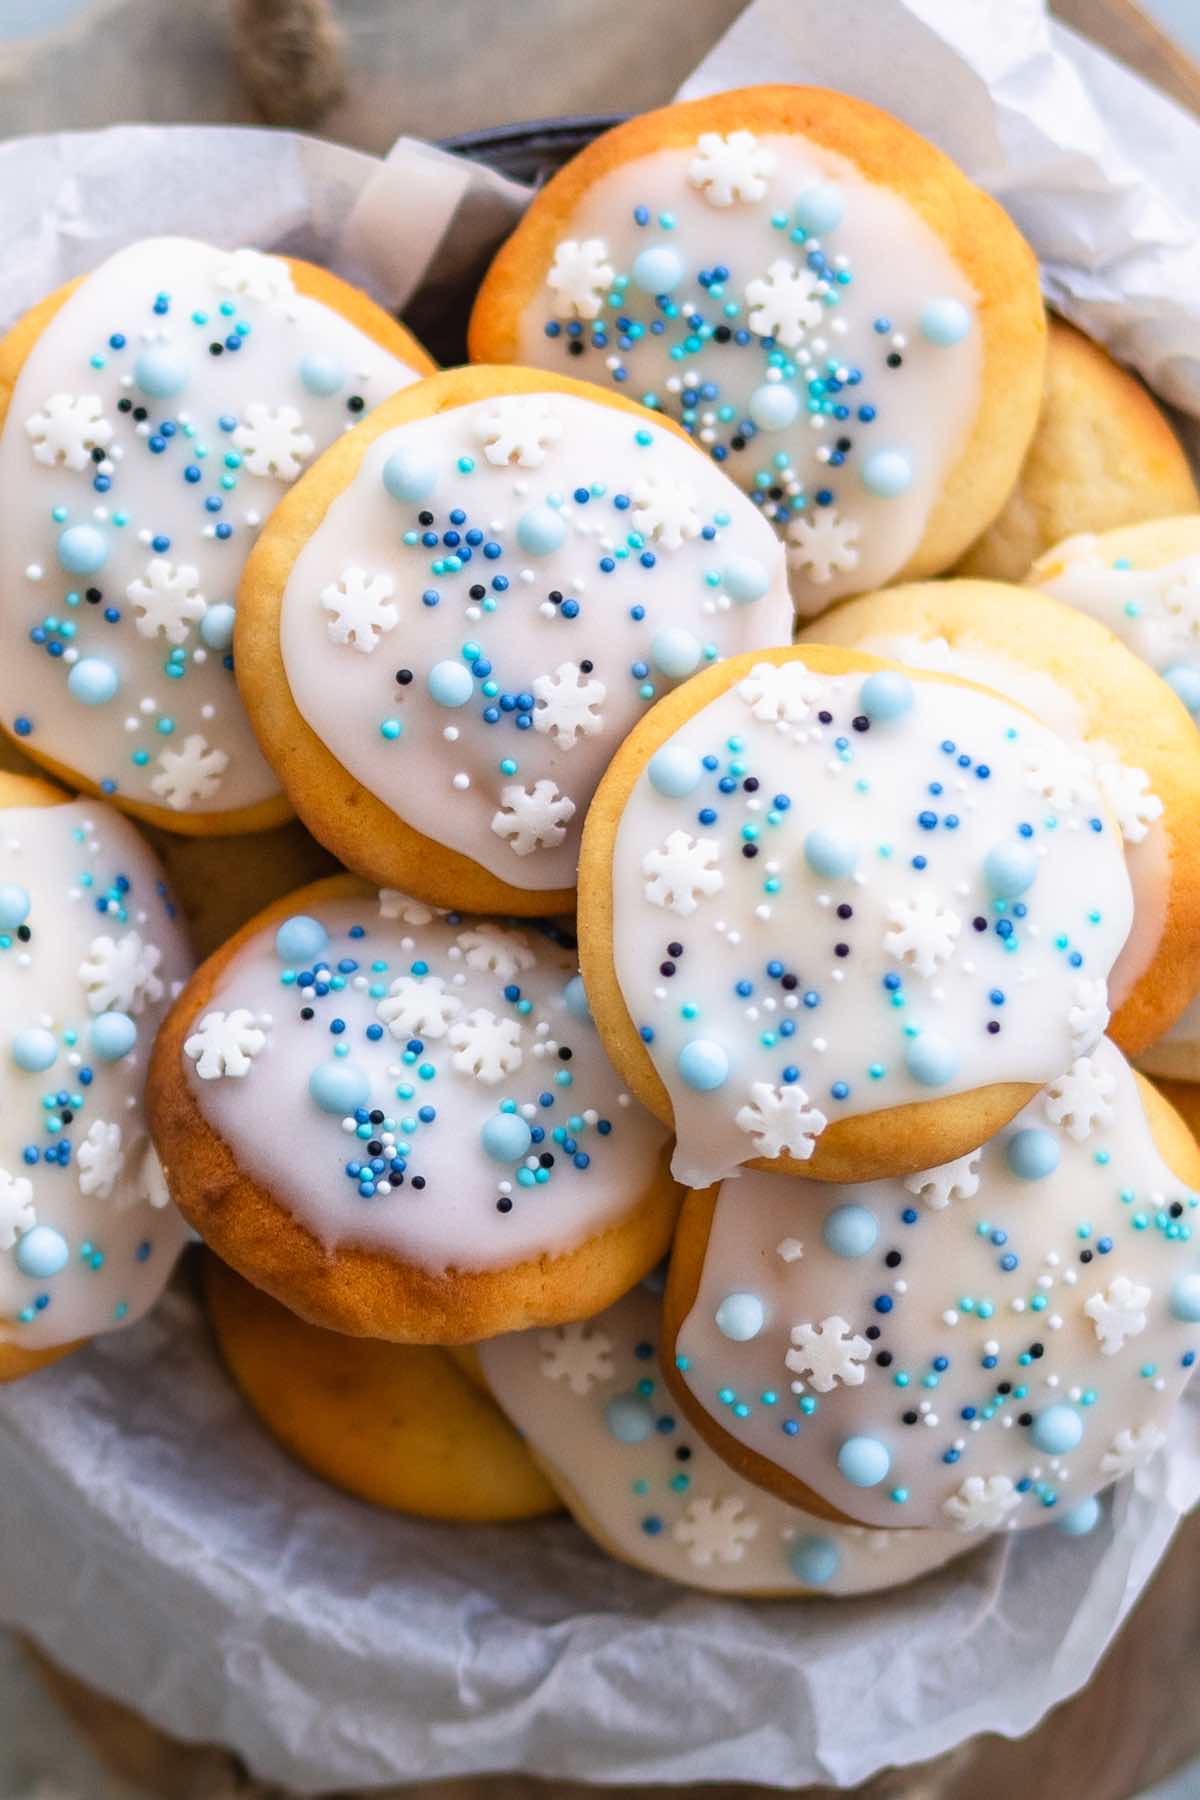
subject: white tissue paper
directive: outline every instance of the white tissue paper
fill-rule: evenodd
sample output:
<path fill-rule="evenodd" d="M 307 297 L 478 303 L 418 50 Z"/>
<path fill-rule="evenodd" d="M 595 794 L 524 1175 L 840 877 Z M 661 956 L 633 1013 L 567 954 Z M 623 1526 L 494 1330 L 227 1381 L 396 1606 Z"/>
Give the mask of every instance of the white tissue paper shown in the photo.
<path fill-rule="evenodd" d="M 883 1598 L 743 1603 L 677 1590 L 607 1559 L 568 1521 L 483 1530 L 386 1516 L 339 1495 L 292 1465 L 249 1415 L 217 1363 L 185 1270 L 153 1316 L 0 1393 L 0 1621 L 26 1632 L 54 1660 L 182 1739 L 226 1743 L 261 1777 L 306 1793 L 501 1770 L 604 1782 L 746 1781 L 855 1784 L 885 1765 L 926 1760 L 978 1731 L 1018 1735 L 1085 1682 L 1156 1567 L 1180 1516 L 1200 1498 L 1200 1405 L 1185 1404 L 1168 1452 L 1114 1492 L 1093 1535 L 1073 1541 L 1051 1529 L 987 1544 L 951 1568 Z M 1192 419 L 1200 415 L 1200 124 L 1045 15 L 1031 0 L 756 0 L 686 85 L 686 96 L 761 80 L 814 82 L 868 97 L 936 140 L 1009 208 L 1041 256 L 1047 297 Z M 134 236 L 175 232 L 305 254 L 360 282 L 385 304 L 410 308 L 470 286 L 527 196 L 490 172 L 403 139 L 385 162 L 289 134 L 218 128 L 120 128 L 0 144 L 0 325 Z"/>

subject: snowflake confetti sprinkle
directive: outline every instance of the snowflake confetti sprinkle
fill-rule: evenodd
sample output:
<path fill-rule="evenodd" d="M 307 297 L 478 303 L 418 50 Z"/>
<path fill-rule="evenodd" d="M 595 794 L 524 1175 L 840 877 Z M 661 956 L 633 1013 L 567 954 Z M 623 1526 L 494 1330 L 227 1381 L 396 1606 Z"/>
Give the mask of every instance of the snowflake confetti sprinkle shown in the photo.
<path fill-rule="evenodd" d="M 906 1177 L 903 1183 L 908 1192 L 924 1200 L 931 1210 L 944 1210 L 953 1199 L 970 1199 L 978 1192 L 980 1184 L 979 1169 L 981 1150 L 976 1149 L 953 1161 Z"/>
<path fill-rule="evenodd" d="M 381 1000 L 376 1009 L 377 1016 L 394 1038 L 403 1041 L 412 1037 L 439 1038 L 446 1035 L 451 1022 L 461 1012 L 462 1004 L 458 997 L 447 991 L 445 981 L 440 976 L 428 975 L 423 977 L 402 976 L 392 982 L 388 996 Z"/>
<path fill-rule="evenodd" d="M 43 407 L 26 421 L 25 430 L 30 439 L 33 457 L 39 464 L 81 472 L 93 464 L 93 450 L 103 450 L 111 440 L 114 428 L 105 417 L 99 396 L 56 393 L 49 398 Z"/>
<path fill-rule="evenodd" d="M 819 692 L 819 685 L 802 665 L 793 662 L 779 665 L 769 663 L 755 664 L 738 685 L 738 695 L 746 702 L 755 718 L 765 723 L 794 724 L 806 719 Z"/>
<path fill-rule="evenodd" d="M 249 248 L 238 248 L 215 271 L 215 284 L 226 291 L 259 301 L 282 301 L 292 297 L 295 291 L 290 267 L 283 259 Z"/>
<path fill-rule="evenodd" d="M 135 929 L 114 940 L 109 934 L 93 938 L 79 972 L 89 1009 L 97 1015 L 111 1010 L 140 1014 L 147 1004 L 157 1002 L 163 995 L 163 984 L 155 972 L 161 961 L 161 953 L 156 946 L 145 943 Z"/>
<path fill-rule="evenodd" d="M 693 1498 L 672 1528 L 673 1539 L 686 1548 L 689 1561 L 697 1567 L 709 1567 L 715 1562 L 733 1564 L 743 1560 L 746 1546 L 758 1534 L 759 1522 L 747 1509 L 745 1500 L 734 1494 L 714 1500 L 704 1497 Z"/>
<path fill-rule="evenodd" d="M 653 904 L 668 909 L 683 917 L 696 911 L 701 899 L 711 897 L 723 888 L 723 876 L 716 866 L 720 853 L 718 841 L 706 838 L 695 839 L 681 829 L 671 832 L 662 847 L 646 853 L 641 866 L 645 877 L 645 898 Z"/>
<path fill-rule="evenodd" d="M 546 400 L 539 396 L 506 396 L 489 405 L 478 419 L 477 429 L 487 462 L 497 466 L 515 466 L 527 469 L 540 467 L 545 460 L 547 450 L 562 438 L 564 426 L 561 419 Z"/>
<path fill-rule="evenodd" d="M 464 1018 L 457 1019 L 449 1028 L 448 1041 L 455 1052 L 452 1059 L 454 1068 L 488 1084 L 494 1084 L 520 1067 L 523 1060 L 520 1023 L 514 1019 L 500 1018 L 484 1008 L 475 1008 Z"/>
<path fill-rule="evenodd" d="M 537 676 L 531 684 L 536 703 L 533 718 L 534 728 L 541 733 L 553 735 L 558 748 L 565 750 L 573 748 L 581 737 L 594 736 L 603 729 L 599 709 L 607 696 L 604 684 L 590 677 L 577 663 L 567 661 L 559 664 L 554 672 Z"/>
<path fill-rule="evenodd" d="M 1090 1057 L 1080 1057 L 1075 1060 L 1068 1072 L 1049 1085 L 1045 1092 L 1045 1111 L 1050 1122 L 1065 1129 L 1076 1142 L 1084 1142 L 1096 1126 L 1111 1125 L 1115 1115 L 1111 1102 L 1115 1089 L 1115 1078 Z"/>
<path fill-rule="evenodd" d="M 952 956 L 962 925 L 961 918 L 928 889 L 923 889 L 906 898 L 890 898 L 886 904 L 887 929 L 884 934 L 884 949 L 895 958 L 925 978 L 934 975 Z"/>
<path fill-rule="evenodd" d="M 506 841 L 517 856 L 529 855 L 540 848 L 555 848 L 566 837 L 566 823 L 575 815 L 576 803 L 561 793 L 554 781 L 544 778 L 530 785 L 510 784 L 501 789 L 501 808 L 492 816 L 491 829 Z"/>
<path fill-rule="evenodd" d="M 25 1176 L 15 1176 L 0 1168 L 0 1251 L 11 1250 L 20 1235 L 33 1228 L 37 1221 L 32 1183 Z"/>
<path fill-rule="evenodd" d="M 1150 1422 L 1134 1429 L 1124 1428 L 1118 1432 L 1101 1460 L 1101 1471 L 1118 1478 L 1133 1472 L 1148 1462 L 1167 1442 L 1166 1433 Z"/>
<path fill-rule="evenodd" d="M 764 197 L 775 166 L 775 155 L 759 143 L 754 134 L 742 128 L 725 136 L 715 132 L 702 133 L 697 142 L 697 152 L 688 165 L 688 180 L 713 207 L 723 208 L 732 205 L 735 201 L 756 202 Z"/>
<path fill-rule="evenodd" d="M 795 517 L 787 527 L 788 548 L 787 559 L 790 566 L 801 571 L 816 585 L 828 584 L 835 572 L 847 572 L 858 566 L 859 554 L 856 547 L 861 529 L 855 521 L 843 518 L 830 506 L 808 516 L 802 514 Z"/>
<path fill-rule="evenodd" d="M 205 598 L 199 591 L 199 573 L 194 567 L 184 564 L 177 565 L 163 558 L 153 558 L 142 575 L 127 585 L 126 596 L 138 610 L 136 628 L 142 636 L 149 638 L 161 633 L 170 644 L 179 645 L 186 640 L 191 625 L 203 618 L 207 610 Z"/>
<path fill-rule="evenodd" d="M 108 1198 L 121 1174 L 124 1161 L 119 1124 L 97 1120 L 91 1126 L 76 1152 L 79 1190 L 85 1196 L 96 1195 L 101 1198 Z"/>
<path fill-rule="evenodd" d="M 180 750 L 163 750 L 157 759 L 158 772 L 150 780 L 151 790 L 164 799 L 172 810 L 182 810 L 213 797 L 217 793 L 229 760 L 227 753 L 209 745 L 203 734 L 195 733 L 186 737 Z"/>
<path fill-rule="evenodd" d="M 394 591 L 393 579 L 385 573 L 369 574 L 359 566 L 349 566 L 342 573 L 337 582 L 326 586 L 320 594 L 320 605 L 332 615 L 327 624 L 329 639 L 336 644 L 348 645 L 365 654 L 373 653 L 384 634 L 394 629 L 400 617 L 397 608 L 389 603 Z"/>
<path fill-rule="evenodd" d="M 595 1386 L 611 1379 L 614 1373 L 612 1340 L 602 1331 L 584 1320 L 541 1331 L 538 1338 L 543 1376 L 552 1381 L 565 1381 L 570 1391 L 577 1396 L 585 1396 Z"/>
<path fill-rule="evenodd" d="M 509 981 L 536 965 L 536 959 L 524 934 L 484 921 L 459 934 L 455 943 L 463 951 L 467 967 L 496 975 L 504 981 Z"/>
<path fill-rule="evenodd" d="M 943 1502 L 943 1512 L 951 1519 L 956 1529 L 965 1533 L 981 1530 L 990 1531 L 1001 1528 L 1020 1503 L 1021 1497 L 1010 1478 L 1003 1475 L 984 1477 L 974 1475 L 966 1478 L 957 1491 Z"/>
<path fill-rule="evenodd" d="M 184 1044 L 185 1055 L 195 1064 L 198 1076 L 206 1080 L 224 1077 L 243 1078 L 249 1072 L 254 1058 L 262 1051 L 267 1041 L 266 1034 L 257 1023 L 253 1014 L 247 1008 L 236 1008 L 228 1013 L 216 1011 L 206 1014 Z"/>
<path fill-rule="evenodd" d="M 703 521 L 697 509 L 699 504 L 695 491 L 686 483 L 670 477 L 643 473 L 634 483 L 631 490 L 633 505 L 632 519 L 635 529 L 652 542 L 666 550 L 678 550 L 685 541 L 696 538 L 702 530 Z"/>
<path fill-rule="evenodd" d="M 826 1116 L 813 1106 L 805 1089 L 796 1083 L 776 1087 L 767 1082 L 756 1082 L 751 1086 L 749 1103 L 738 1110 L 735 1116 L 735 1124 L 750 1137 L 757 1155 L 773 1159 L 786 1152 L 797 1160 L 808 1160 L 812 1156 L 816 1140 L 827 1124 Z"/>
<path fill-rule="evenodd" d="M 1144 1332 L 1148 1321 L 1147 1310 L 1153 1291 L 1147 1286 L 1135 1283 L 1125 1276 L 1118 1276 L 1104 1291 L 1093 1294 L 1084 1304 L 1083 1311 L 1092 1321 L 1103 1355 L 1110 1356 L 1117 1354 L 1126 1342 Z"/>
<path fill-rule="evenodd" d="M 871 1345 L 867 1339 L 857 1334 L 852 1335 L 847 1320 L 834 1314 L 817 1324 L 803 1323 L 792 1327 L 790 1335 L 791 1348 L 786 1352 L 786 1365 L 799 1379 L 792 1383 L 793 1392 L 802 1393 L 807 1386 L 822 1394 L 832 1392 L 839 1383 L 848 1387 L 863 1385 L 866 1373 L 865 1363 L 871 1356 Z"/>
<path fill-rule="evenodd" d="M 232 441 L 242 456 L 244 467 L 253 475 L 274 477 L 283 483 L 291 483 L 300 474 L 303 464 L 315 448 L 314 439 L 304 430 L 301 413 L 287 404 L 274 409 L 257 401 L 246 406 L 244 418 L 232 433 Z"/>
<path fill-rule="evenodd" d="M 798 267 L 785 259 L 777 259 L 769 265 L 766 274 L 749 282 L 746 288 L 749 328 L 759 336 L 768 337 L 788 348 L 798 346 L 807 331 L 819 324 L 824 316 L 824 307 L 820 298 L 825 286 L 822 280 L 806 267 Z"/>
<path fill-rule="evenodd" d="M 608 259 L 607 245 L 600 238 L 581 241 L 565 240 L 556 247 L 552 265 L 547 276 L 547 284 L 555 295 L 554 311 L 558 318 L 588 320 L 596 319 L 602 309 L 604 297 L 614 278 L 615 271 Z"/>

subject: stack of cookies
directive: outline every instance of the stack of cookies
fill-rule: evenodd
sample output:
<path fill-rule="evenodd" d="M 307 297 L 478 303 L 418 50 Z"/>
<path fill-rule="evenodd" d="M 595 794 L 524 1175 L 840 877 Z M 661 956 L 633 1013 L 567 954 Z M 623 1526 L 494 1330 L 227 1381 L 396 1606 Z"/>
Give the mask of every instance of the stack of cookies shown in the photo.
<path fill-rule="evenodd" d="M 475 299 L 468 366 L 440 372 L 405 331 L 331 276 L 284 258 L 169 239 L 135 244 L 22 321 L 1 346 L 0 721 L 23 753 L 82 798 L 21 772 L 1 776 L 0 985 L 12 1030 L 0 1077 L 0 1375 L 18 1376 L 144 1311 L 165 1283 L 189 1222 L 205 1241 L 205 1296 L 222 1356 L 266 1427 L 319 1475 L 376 1504 L 454 1521 L 521 1520 L 565 1506 L 610 1553 L 678 1581 L 739 1594 L 858 1593 L 903 1583 L 1003 1531 L 1092 1529 L 1106 1489 L 1163 1448 L 1200 1342 L 1197 1211 L 1200 1027 L 1200 499 L 1170 426 L 1134 379 L 1042 309 L 1035 260 L 1005 214 L 934 148 L 876 109 L 829 91 L 762 87 L 664 109 L 601 136 L 538 194 Z M 180 915 L 193 921 L 207 958 L 193 974 Z M 169 875 L 121 812 L 149 826 Z"/>

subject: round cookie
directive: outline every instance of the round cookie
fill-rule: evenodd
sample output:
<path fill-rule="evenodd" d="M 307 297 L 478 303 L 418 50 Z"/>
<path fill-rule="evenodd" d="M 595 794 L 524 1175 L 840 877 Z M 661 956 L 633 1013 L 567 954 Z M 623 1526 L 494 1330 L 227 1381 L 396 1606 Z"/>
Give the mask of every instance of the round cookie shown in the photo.
<path fill-rule="evenodd" d="M 664 1385 L 656 1356 L 661 1302 L 643 1285 L 590 1321 L 503 1336 L 479 1346 L 478 1359 L 489 1388 L 584 1531 L 612 1555 L 654 1575 L 710 1591 L 765 1597 L 815 1593 L 844 1597 L 898 1586 L 945 1564 L 973 1546 L 953 1531 L 877 1531 L 826 1522 L 785 1504 L 744 1479 L 691 1430 Z"/>
<path fill-rule="evenodd" d="M 531 364 L 614 384 L 680 422 L 759 504 L 787 542 L 796 611 L 810 617 L 844 594 L 938 572 L 956 559 L 1000 508 L 1017 477 L 1036 419 L 1042 390 L 1045 320 L 1034 257 L 1006 215 L 939 151 L 892 117 L 848 95 L 815 88 L 764 86 L 710 96 L 640 116 L 601 135 L 540 190 L 483 281 L 470 326 L 472 360 Z"/>
<path fill-rule="evenodd" d="M 1148 1075 L 1171 1079 L 1173 1103 L 1178 1104 L 1173 1092 L 1174 1085 L 1200 1082 L 1200 994 L 1198 994 L 1166 1033 L 1145 1049 L 1138 1058 L 1139 1067 Z"/>
<path fill-rule="evenodd" d="M 1044 390 L 1037 426 L 1015 486 L 1002 510 L 957 565 L 959 575 L 1020 582 L 1041 554 L 1073 533 L 1102 531 L 1116 521 L 1125 526 L 1189 511 L 1200 503 L 1188 459 L 1166 416 L 1139 380 L 1086 335 L 1058 318 L 1049 318 Z"/>
<path fill-rule="evenodd" d="M 1190 1377 L 1200 1339 L 1200 1285 L 1194 1240 L 1200 1153 L 1184 1123 L 1104 1039 L 985 1146 L 950 1164 L 898 1180 L 830 1192 L 759 1173 L 688 1199 L 677 1238 L 663 1319 L 672 1388 L 692 1418 L 737 1469 L 791 1502 L 867 1524 L 975 1531 L 1032 1526 L 1086 1509 L 1094 1495 L 1164 1445 L 1173 1407 Z"/>
<path fill-rule="evenodd" d="M 183 1222 L 170 1204 L 144 1123 L 142 1089 L 154 1031 L 192 966 L 188 946 L 160 869 L 133 827 L 114 810 L 95 800 L 72 800 L 43 780 L 0 772 L 0 1381 L 14 1379 L 56 1359 L 92 1336 L 136 1322 L 164 1288 L 186 1236 Z"/>
<path fill-rule="evenodd" d="M 1007 584 L 962 579 L 904 586 L 845 603 L 802 635 L 957 676 L 1000 690 L 1068 741 L 1082 739 L 1077 773 L 1097 784 L 1121 830 L 1134 899 L 1134 926 L 1109 979 L 1110 1035 L 1127 1054 L 1136 1054 L 1166 1030 L 1200 986 L 1200 838 L 1194 826 L 1200 807 L 1200 739 L 1183 704 L 1104 626 L 1057 601 Z M 1066 764 L 1055 780 L 1069 784 L 1076 777 Z"/>
<path fill-rule="evenodd" d="M 0 543 L 0 723 L 39 764 L 71 785 L 104 796 L 138 817 L 184 833 L 257 831 L 281 822 L 290 809 L 239 705 L 231 652 L 237 582 L 258 527 L 307 462 L 381 399 L 434 367 L 410 335 L 358 290 L 310 264 L 244 249 L 228 251 L 181 237 L 135 242 L 31 310 L 0 342 L 0 482 L 6 499 Z"/>
<path fill-rule="evenodd" d="M 203 1267 L 204 1302 L 220 1354 L 241 1393 L 266 1428 L 291 1455 L 328 1483 L 378 1507 L 435 1519 L 480 1523 L 528 1519 L 559 1510 L 559 1499 L 498 1407 L 483 1396 L 444 1350 L 343 1336 L 308 1324 L 207 1253 Z"/>
<path fill-rule="evenodd" d="M 1200 512 L 1068 539 L 1041 557 L 1028 574 L 1028 582 L 1106 624 L 1170 684 L 1193 716 L 1200 714 Z"/>
<path fill-rule="evenodd" d="M 622 1293 L 662 1256 L 673 1230 L 680 1194 L 667 1173 L 667 1132 L 621 1089 L 587 1013 L 574 952 L 549 925 L 524 930 L 455 913 L 442 915 L 389 889 L 377 895 L 350 876 L 317 883 L 268 908 L 197 972 L 158 1038 L 147 1094 L 152 1128 L 172 1192 L 184 1213 L 221 1258 L 307 1320 L 349 1334 L 418 1343 L 470 1342 L 506 1329 L 558 1322 Z"/>
<path fill-rule="evenodd" d="M 391 401 L 324 457 L 276 510 L 247 566 L 239 597 L 238 681 L 259 735 L 301 817 L 347 867 L 435 904 L 542 915 L 572 907 L 582 817 L 613 750 L 659 695 L 719 656 L 789 640 L 792 621 L 783 554 L 766 522 L 682 434 L 627 402 L 563 378 L 509 369 L 450 370 Z"/>
<path fill-rule="evenodd" d="M 610 1054 L 633 1090 L 676 1131 L 675 1176 L 701 1188 L 750 1162 L 823 1180 L 868 1180 L 956 1157 L 993 1134 L 1048 1080 L 1097 1041 L 1107 1021 L 1106 980 L 1132 922 L 1132 898 L 1119 835 L 1097 788 L 1081 776 L 1067 789 L 1054 774 L 1077 755 L 1014 703 L 950 676 L 903 670 L 856 650 L 806 645 L 729 661 L 662 702 L 619 751 L 590 812 L 581 859 L 579 938 L 587 995 Z"/>

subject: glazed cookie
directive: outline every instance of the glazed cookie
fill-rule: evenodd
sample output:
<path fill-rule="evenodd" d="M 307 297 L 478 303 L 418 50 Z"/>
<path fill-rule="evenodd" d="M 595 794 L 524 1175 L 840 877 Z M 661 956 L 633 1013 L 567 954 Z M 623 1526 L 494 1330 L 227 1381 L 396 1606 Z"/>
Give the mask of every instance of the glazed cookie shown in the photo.
<path fill-rule="evenodd" d="M 147 1092 L 152 1128 L 172 1192 L 185 1214 L 220 1257 L 307 1320 L 354 1335 L 420 1343 L 466 1343 L 502 1330 L 571 1319 L 622 1292 L 663 1254 L 674 1225 L 680 1194 L 667 1174 L 667 1132 L 621 1088 L 587 1013 L 574 950 L 549 925 L 520 930 L 496 922 L 438 913 L 389 889 L 377 895 L 349 876 L 316 884 L 267 909 L 199 970 L 159 1036 Z"/>
<path fill-rule="evenodd" d="M 964 579 L 904 586 L 848 602 L 802 635 L 985 684 L 1009 696 L 1066 740 L 1082 740 L 1075 767 L 1065 762 L 1049 779 L 1064 795 L 1078 777 L 1097 784 L 1121 830 L 1134 899 L 1134 924 L 1109 981 L 1110 1034 L 1127 1054 L 1136 1054 L 1168 1028 L 1200 984 L 1200 739 L 1184 706 L 1110 631 L 1066 605 L 1017 586 Z"/>
<path fill-rule="evenodd" d="M 1028 576 L 1029 582 L 1106 624 L 1170 684 L 1192 715 L 1200 715 L 1200 517 L 1199 513 L 1069 539 L 1041 557 Z"/>
<path fill-rule="evenodd" d="M 664 1318 L 674 1388 L 689 1414 L 742 1473 L 792 1502 L 875 1526 L 953 1527 L 967 1533 L 1042 1524 L 1049 1514 L 1087 1517 L 1096 1493 L 1161 1448 L 1200 1343 L 1200 1286 L 1193 1235 L 1200 1153 L 1183 1122 L 1104 1039 L 987 1144 L 951 1164 L 897 1180 L 829 1192 L 761 1174 L 689 1198 L 675 1247 Z"/>
<path fill-rule="evenodd" d="M 1016 485 L 1002 510 L 957 566 L 959 574 L 1007 581 L 1022 581 L 1036 558 L 1069 535 L 1166 517 L 1194 509 L 1200 501 L 1188 460 L 1167 419 L 1140 381 L 1084 334 L 1052 317 L 1048 329 L 1044 392 L 1037 426 Z"/>
<path fill-rule="evenodd" d="M 472 317 L 469 347 L 474 361 L 528 363 L 612 384 L 682 422 L 703 448 L 750 494 L 786 541 L 797 612 L 810 617 L 842 595 L 948 567 L 998 511 L 1015 481 L 1036 420 L 1042 387 L 1045 323 L 1034 257 L 1005 214 L 940 152 L 890 116 L 844 93 L 780 85 L 721 94 L 643 115 L 600 136 L 540 190 L 483 282 Z"/>
<path fill-rule="evenodd" d="M 394 399 L 324 457 L 276 511 L 248 564 L 239 597 L 238 680 L 262 742 L 301 817 L 344 863 L 377 882 L 404 887 L 431 903 L 541 915 L 573 907 L 580 827 L 593 791 L 616 746 L 657 697 L 697 669 L 729 653 L 789 641 L 792 620 L 782 551 L 763 518 L 683 434 L 628 403 L 563 378 L 508 369 L 451 370 Z"/>
<path fill-rule="evenodd" d="M 431 1518 L 479 1523 L 527 1519 L 559 1510 L 559 1498 L 499 1408 L 488 1400 L 443 1350 L 348 1337 L 308 1324 L 208 1254 L 203 1275 L 206 1309 L 221 1356 L 242 1394 L 267 1429 L 290 1454 L 324 1480 L 361 1500 L 392 1510 Z"/>
<path fill-rule="evenodd" d="M 810 645 L 731 660 L 662 702 L 619 752 L 589 815 L 581 862 L 579 936 L 586 990 L 610 1055 L 634 1091 L 677 1132 L 676 1178 L 700 1188 L 750 1163 L 825 1180 L 867 1180 L 944 1162 L 992 1135 L 1047 1081 L 1099 1040 L 1108 1018 L 1106 981 L 1131 925 L 1132 902 L 1119 833 L 1078 753 L 1011 701 L 949 676 L 899 668 L 858 651 Z"/>
<path fill-rule="evenodd" d="M 256 831 L 285 819 L 289 808 L 241 710 L 232 673 L 234 602 L 241 569 L 260 523 L 308 461 L 381 399 L 434 367 L 410 335 L 356 289 L 307 263 L 177 238 L 136 242 L 40 303 L 0 343 L 0 481 L 5 498 L 0 540 L 0 722 L 39 763 L 75 787 L 102 794 L 136 816 L 187 833 Z"/>
<path fill-rule="evenodd" d="M 171 1205 L 145 1128 L 141 1093 L 154 1030 L 191 969 L 189 949 L 158 865 L 131 825 L 103 803 L 69 798 L 43 781 L 0 772 L 0 1382 L 55 1360 L 85 1339 L 136 1321 L 158 1299 L 186 1237 L 183 1223 Z"/>
<path fill-rule="evenodd" d="M 942 1565 L 972 1546 L 952 1531 L 878 1531 L 822 1521 L 780 1501 L 743 1479 L 691 1430 L 664 1386 L 657 1361 L 660 1303 L 644 1285 L 589 1322 L 503 1336 L 479 1346 L 479 1363 L 492 1394 L 519 1430 L 581 1527 L 609 1553 L 650 1573 L 710 1591 L 781 1598 L 807 1592 L 849 1596 L 898 1586 Z"/>

